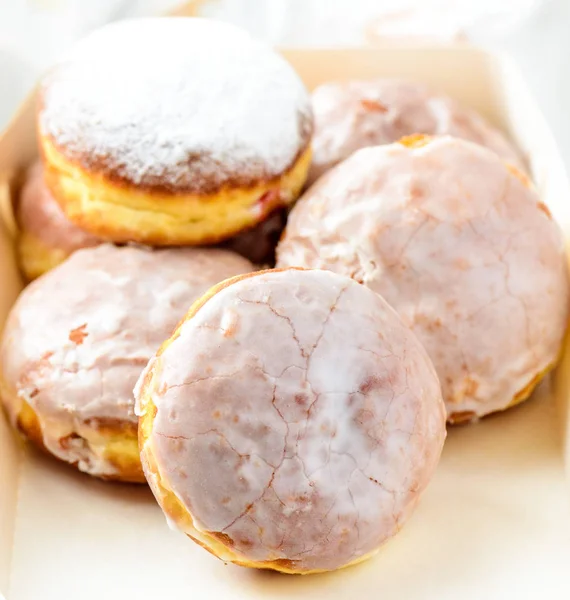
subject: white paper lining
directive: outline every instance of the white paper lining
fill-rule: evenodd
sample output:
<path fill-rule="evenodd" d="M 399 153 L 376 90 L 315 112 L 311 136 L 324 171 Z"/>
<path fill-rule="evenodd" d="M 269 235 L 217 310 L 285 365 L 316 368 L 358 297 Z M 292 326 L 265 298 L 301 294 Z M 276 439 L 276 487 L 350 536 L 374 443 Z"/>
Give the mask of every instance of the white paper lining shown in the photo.
<path fill-rule="evenodd" d="M 389 598 L 455 600 L 511 597 L 556 599 L 569 597 L 570 516 L 563 448 L 568 391 L 567 376 L 557 375 L 553 391 L 547 381 L 529 403 L 476 424 L 452 429 L 436 476 L 409 525 L 373 559 L 360 566 L 330 574 L 306 577 L 282 576 L 225 565 L 169 527 L 147 488 L 108 484 L 93 480 L 28 448 L 18 469 L 16 448 L 4 422 L 0 423 L 0 589 L 9 600 L 80 598 L 84 600 L 136 598 L 142 600 L 166 597 L 228 599 L 294 598 Z M 506 128 L 529 155 L 543 199 L 570 233 L 570 191 L 553 140 L 516 70 L 506 61 L 472 49 L 403 48 L 399 49 L 335 51 L 292 51 L 287 55 L 310 86 L 331 78 L 397 75 L 421 79 L 469 104 Z M 30 130 L 33 116 L 29 107 L 0 142 L 0 173 L 11 173 L 29 159 L 33 146 Z M 5 245 L 0 247 L 0 310 L 10 305 L 17 287 L 14 265 Z"/>

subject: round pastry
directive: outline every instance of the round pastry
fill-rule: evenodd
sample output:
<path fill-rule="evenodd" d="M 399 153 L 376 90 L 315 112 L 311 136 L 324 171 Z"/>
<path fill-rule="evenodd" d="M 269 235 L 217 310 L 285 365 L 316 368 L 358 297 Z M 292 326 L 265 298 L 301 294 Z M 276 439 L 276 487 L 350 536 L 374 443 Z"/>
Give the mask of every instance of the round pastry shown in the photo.
<path fill-rule="evenodd" d="M 382 298 L 348 278 L 324 271 L 287 270 L 261 272 L 237 277 L 217 285 L 197 301 L 142 374 L 135 391 L 142 462 L 149 484 L 168 519 L 195 541 L 221 559 L 250 567 L 272 569 L 288 573 L 306 573 L 333 570 L 367 559 L 404 524 L 431 477 L 440 455 L 445 435 L 445 412 L 438 379 L 424 349 Z"/>
<path fill-rule="evenodd" d="M 362 149 L 324 176 L 297 204 L 290 216 L 285 234 L 277 250 L 277 265 L 283 267 L 294 265 L 327 269 L 353 277 L 384 297 L 424 344 L 438 372 L 450 421 L 470 420 L 506 408 L 527 398 L 540 379 L 557 362 L 568 320 L 569 280 L 562 233 L 524 176 L 504 164 L 493 152 L 472 143 L 449 137 L 431 139 L 418 137 L 390 145 Z"/>
<path fill-rule="evenodd" d="M 43 167 L 38 161 L 27 173 L 18 204 L 18 219 L 20 230 L 18 242 L 19 263 L 27 280 L 32 280 L 58 265 L 77 249 L 99 245 L 102 240 L 84 231 L 69 221 L 45 185 Z"/>
<path fill-rule="evenodd" d="M 232 25 L 204 19 L 158 18 L 126 20 L 108 25 L 85 38 L 44 80 L 40 95 L 39 118 L 40 143 L 47 167 L 47 184 L 71 221 L 96 235 L 118 242 L 132 241 L 154 245 L 209 244 L 223 240 L 264 220 L 276 208 L 290 204 L 297 196 L 306 179 L 311 156 L 312 115 L 308 93 L 290 65 L 276 53 Z"/>
<path fill-rule="evenodd" d="M 346 158 L 355 151 L 365 147 L 388 144 L 413 134 L 450 135 L 469 140 L 489 148 L 507 161 L 525 171 L 524 162 L 519 153 L 507 139 L 474 111 L 460 105 L 450 97 L 435 94 L 422 84 L 399 80 L 382 79 L 366 81 L 330 82 L 317 87 L 311 95 L 315 121 L 315 133 L 313 141 L 313 162 L 310 169 L 309 182 L 313 182 L 323 173 Z"/>
<path fill-rule="evenodd" d="M 137 419 L 134 413 L 132 390 L 142 370 L 161 343 L 173 330 L 190 305 L 212 285 L 230 276 L 249 271 L 252 265 L 244 258 L 224 250 L 202 249 L 150 250 L 104 244 L 96 248 L 79 250 L 59 266 L 35 281 L 23 291 L 11 312 L 4 331 L 0 353 L 0 391 L 5 408 L 15 428 L 52 454 L 94 476 L 133 482 L 143 481 L 137 442 Z"/>

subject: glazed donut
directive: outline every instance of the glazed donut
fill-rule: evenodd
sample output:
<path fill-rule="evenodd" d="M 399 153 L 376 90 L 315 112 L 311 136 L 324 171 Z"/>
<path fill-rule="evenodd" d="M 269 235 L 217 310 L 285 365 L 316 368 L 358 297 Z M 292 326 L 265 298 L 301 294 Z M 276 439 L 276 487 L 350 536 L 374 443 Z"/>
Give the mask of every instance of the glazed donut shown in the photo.
<path fill-rule="evenodd" d="M 313 162 L 310 169 L 309 182 L 313 182 L 322 174 L 357 150 L 369 146 L 389 144 L 411 134 L 450 135 L 469 140 L 491 149 L 504 159 L 525 171 L 524 160 L 514 146 L 496 129 L 489 124 L 476 112 L 460 105 L 450 97 L 433 93 L 422 84 L 399 80 L 381 79 L 365 81 L 330 82 L 317 87 L 311 95 L 315 121 L 315 133 L 313 143 Z"/>
<path fill-rule="evenodd" d="M 445 436 L 445 412 L 437 376 L 422 346 L 382 298 L 350 279 L 328 272 L 291 269 L 239 276 L 214 287 L 192 307 L 170 339 L 165 342 L 142 375 L 135 390 L 142 464 L 149 483 L 168 520 L 220 559 L 250 567 L 272 569 L 288 573 L 308 573 L 338 569 L 367 559 L 404 524 L 430 479 L 438 461 Z"/>
<path fill-rule="evenodd" d="M 569 282 L 563 237 L 560 230 L 526 178 L 487 149 L 459 139 L 415 137 L 391 145 L 362 149 L 328 173 L 302 197 L 291 213 L 285 234 L 277 250 L 277 266 L 284 267 L 294 265 L 327 269 L 350 276 L 383 296 L 424 344 L 438 372 L 450 421 L 470 420 L 506 408 L 527 398 L 537 383 L 558 360 L 568 319 Z"/>
<path fill-rule="evenodd" d="M 18 221 L 20 229 L 18 244 L 19 263 L 26 279 L 32 280 L 58 265 L 77 249 L 99 245 L 103 240 L 84 231 L 69 221 L 45 185 L 43 167 L 39 161 L 28 170 L 18 204 Z"/>
<path fill-rule="evenodd" d="M 104 244 L 95 248 L 78 250 L 63 263 L 28 286 L 21 294 L 11 312 L 4 331 L 0 353 L 0 391 L 5 409 L 14 427 L 57 458 L 77 466 L 80 470 L 102 478 L 136 482 L 143 481 L 137 442 L 137 422 L 133 406 L 132 389 L 145 365 L 164 339 L 171 333 L 192 302 L 214 284 L 230 276 L 250 271 L 252 265 L 245 259 L 227 251 L 211 249 L 175 249 L 154 251 L 131 247 L 120 247 Z"/>
<path fill-rule="evenodd" d="M 273 211 L 294 201 L 306 179 L 311 156 L 312 115 L 308 93 L 290 65 L 276 53 L 229 24 L 198 18 L 127 19 L 107 26 L 89 35 L 45 78 L 41 89 L 38 115 L 40 144 L 46 164 L 48 185 L 69 219 L 85 230 L 116 242 L 132 241 L 156 246 L 210 244 L 224 240 L 264 220 Z"/>

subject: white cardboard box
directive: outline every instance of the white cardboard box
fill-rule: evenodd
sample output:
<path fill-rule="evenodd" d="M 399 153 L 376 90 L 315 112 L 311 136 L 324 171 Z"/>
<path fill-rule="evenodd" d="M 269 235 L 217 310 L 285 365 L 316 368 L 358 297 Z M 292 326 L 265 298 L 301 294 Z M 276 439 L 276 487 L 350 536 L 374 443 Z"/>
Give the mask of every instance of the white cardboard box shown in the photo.
<path fill-rule="evenodd" d="M 438 472 L 411 521 L 375 558 L 359 566 L 329 574 L 304 577 L 273 574 L 224 564 L 169 528 L 147 488 L 99 482 L 56 462 L 15 440 L 0 416 L 0 590 L 8 600 L 94 600 L 191 598 L 228 600 L 274 598 L 333 599 L 476 600 L 502 598 L 570 599 L 570 492 L 564 467 L 568 453 L 567 434 L 570 357 L 569 352 L 552 379 L 543 383 L 530 401 L 516 408 L 473 425 L 451 428 Z M 515 67 L 508 60 L 472 48 L 401 47 L 364 50 L 292 50 L 284 53 L 310 87 L 330 79 L 382 76 L 398 76 L 423 80 L 485 114 L 492 121 L 504 128 L 527 153 L 540 194 L 570 237 L 570 188 L 551 134 Z M 5 221 L 0 231 L 0 323 L 20 288 L 9 233 L 14 229 L 9 204 L 15 181 L 35 154 L 33 101 L 26 104 L 0 141 L 0 208 Z"/>

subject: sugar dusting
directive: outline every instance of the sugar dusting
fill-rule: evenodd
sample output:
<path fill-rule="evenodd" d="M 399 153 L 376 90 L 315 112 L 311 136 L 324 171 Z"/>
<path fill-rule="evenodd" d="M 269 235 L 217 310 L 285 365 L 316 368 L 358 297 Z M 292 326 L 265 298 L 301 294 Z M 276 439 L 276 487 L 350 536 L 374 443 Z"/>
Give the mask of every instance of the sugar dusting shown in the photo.
<path fill-rule="evenodd" d="M 86 37 L 44 81 L 40 127 L 70 159 L 138 185 L 190 190 L 218 187 L 231 180 L 249 184 L 259 178 L 277 176 L 290 166 L 310 136 L 312 119 L 309 97 L 301 81 L 289 64 L 274 52 L 234 26 L 204 19 L 159 18 L 127 20 L 107 26 Z"/>

